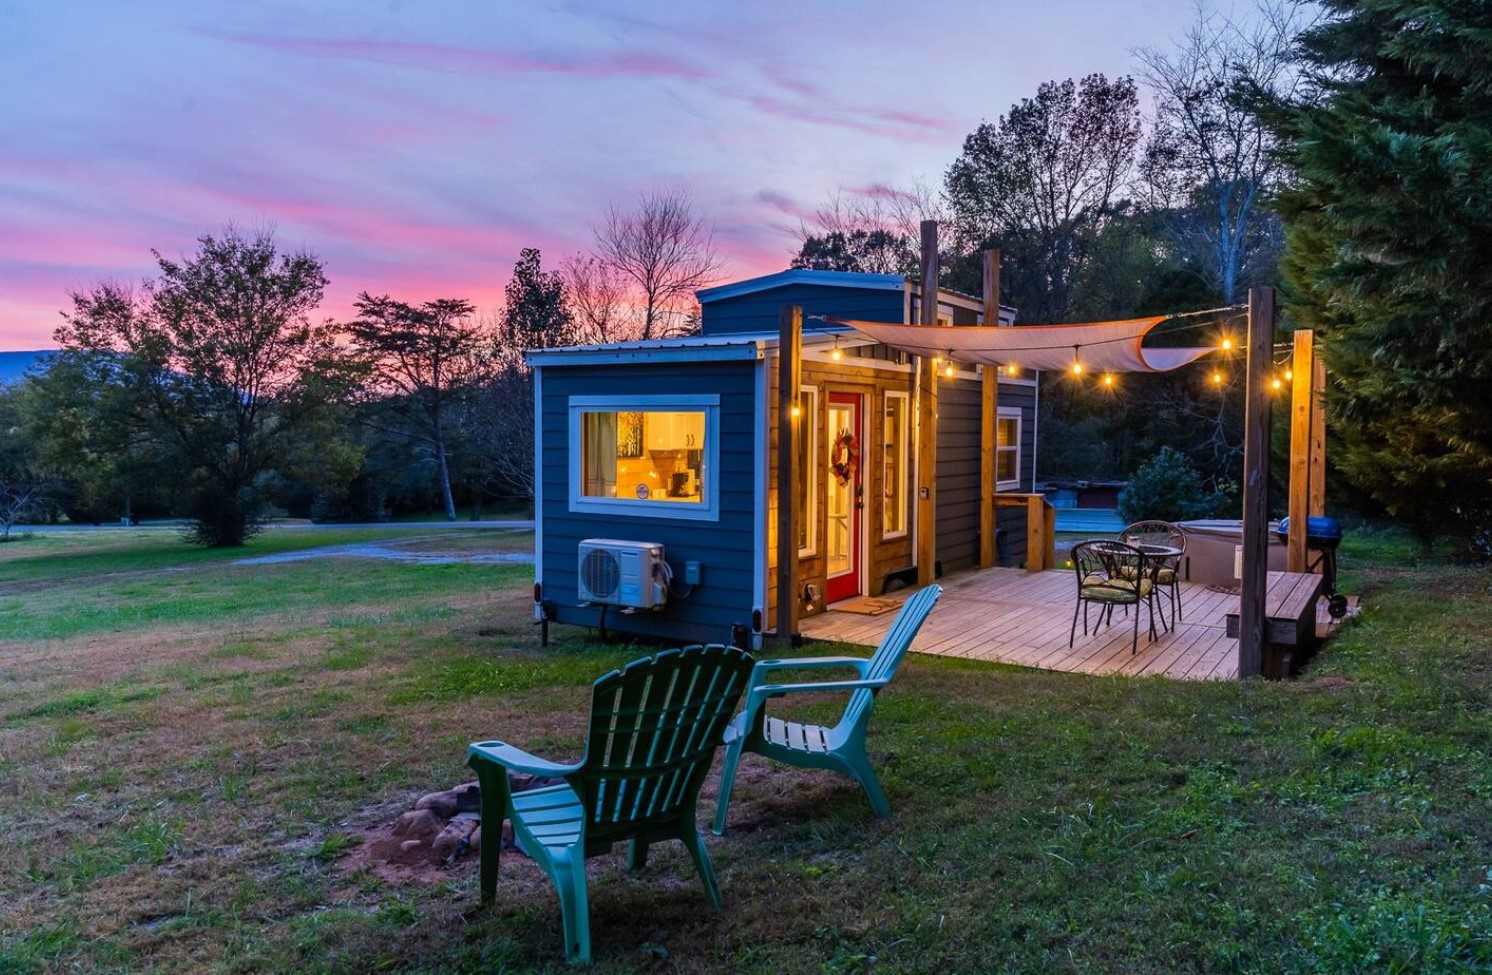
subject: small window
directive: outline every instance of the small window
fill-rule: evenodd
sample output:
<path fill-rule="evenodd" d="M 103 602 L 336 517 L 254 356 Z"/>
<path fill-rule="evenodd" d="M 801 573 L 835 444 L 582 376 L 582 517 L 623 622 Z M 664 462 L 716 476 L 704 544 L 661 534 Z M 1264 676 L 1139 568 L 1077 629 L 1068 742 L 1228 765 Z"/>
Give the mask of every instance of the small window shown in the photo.
<path fill-rule="evenodd" d="M 799 557 L 813 556 L 817 550 L 818 466 L 816 462 L 818 437 L 818 393 L 816 387 L 803 386 L 800 393 L 801 425 L 798 441 L 798 455 L 796 459 L 801 518 L 798 531 Z"/>
<path fill-rule="evenodd" d="M 718 494 L 713 475 L 713 459 L 717 454 L 718 397 L 663 397 L 641 396 L 632 398 L 571 397 L 570 406 L 571 464 L 571 510 L 610 511 L 668 517 L 715 518 L 714 499 Z"/>
<path fill-rule="evenodd" d="M 902 537 L 907 531 L 909 511 L 909 398 L 905 392 L 887 392 L 884 397 L 881 431 L 882 461 L 882 538 Z"/>
<path fill-rule="evenodd" d="M 1001 408 L 997 423 L 997 445 L 996 472 L 997 486 L 1001 489 L 1018 489 L 1020 485 L 1021 418 L 1019 408 L 1011 409 Z"/>

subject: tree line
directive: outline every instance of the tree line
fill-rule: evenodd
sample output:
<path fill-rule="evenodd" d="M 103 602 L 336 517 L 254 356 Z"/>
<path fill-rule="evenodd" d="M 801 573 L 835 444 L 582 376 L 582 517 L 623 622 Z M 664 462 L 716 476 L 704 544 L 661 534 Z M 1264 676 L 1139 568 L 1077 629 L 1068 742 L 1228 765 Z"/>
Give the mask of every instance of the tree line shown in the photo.
<path fill-rule="evenodd" d="M 1313 5 L 1266 0 L 1244 21 L 1203 9 L 1172 48 L 1136 51 L 1138 77 L 1054 79 L 969 133 L 934 187 L 924 184 L 835 196 L 799 227 L 791 267 L 914 274 L 920 219 L 945 223 L 944 286 L 978 294 L 980 250 L 1003 251 L 1002 297 L 1027 322 L 1062 322 L 1221 308 L 1203 342 L 1237 326 L 1236 307 L 1254 283 L 1281 286 L 1284 342 L 1291 327 L 1314 327 L 1332 378 L 1328 398 L 1333 503 L 1393 517 L 1427 538 L 1448 534 L 1485 555 L 1492 549 L 1492 313 L 1492 277 L 1483 258 L 1492 224 L 1491 10 L 1471 0 L 1328 0 Z M 158 261 L 160 275 L 137 290 L 104 284 L 75 296 L 49 369 L 0 399 L 0 487 L 1 515 L 38 502 L 35 484 L 16 470 L 61 472 L 67 506 L 97 512 L 184 503 L 205 543 L 239 542 L 268 502 L 326 517 L 367 517 L 431 502 L 454 518 L 459 504 L 532 495 L 532 402 L 521 348 L 682 334 L 698 326 L 691 294 L 722 270 L 709 230 L 682 192 L 648 194 L 634 210 L 609 209 L 595 228 L 596 248 L 546 271 L 536 249 L 520 254 L 500 312 L 482 314 L 458 297 L 419 303 L 364 293 L 350 324 L 311 322 L 327 280 L 312 254 L 280 254 L 267 234 L 205 236 L 194 258 Z M 1188 481 L 1194 470 L 1208 505 L 1230 505 L 1240 469 L 1241 362 L 1224 360 L 1205 370 L 1124 379 L 1117 391 L 1047 375 L 1041 391 L 1041 476 L 1127 477 L 1156 457 Z M 1161 341 L 1196 343 L 1198 319 Z"/>
<path fill-rule="evenodd" d="M 76 293 L 55 336 L 60 348 L 22 383 L 0 394 L 0 534 L 20 517 L 65 517 L 86 523 L 167 514 L 186 515 L 192 540 L 211 546 L 241 545 L 277 509 L 321 520 L 379 521 L 396 512 L 435 507 L 453 521 L 460 506 L 533 497 L 533 389 L 522 351 L 581 342 L 663 337 L 698 325 L 692 297 L 720 268 L 709 229 L 682 190 L 645 194 L 632 210 L 610 209 L 596 229 L 596 249 L 546 271 L 538 248 L 524 248 L 513 269 L 500 310 L 482 313 L 464 297 L 412 301 L 385 294 L 360 293 L 350 322 L 313 319 L 329 282 L 321 259 L 306 251 L 282 251 L 269 230 L 204 235 L 193 255 L 175 260 L 153 251 L 158 274 L 136 287 L 107 281 Z"/>

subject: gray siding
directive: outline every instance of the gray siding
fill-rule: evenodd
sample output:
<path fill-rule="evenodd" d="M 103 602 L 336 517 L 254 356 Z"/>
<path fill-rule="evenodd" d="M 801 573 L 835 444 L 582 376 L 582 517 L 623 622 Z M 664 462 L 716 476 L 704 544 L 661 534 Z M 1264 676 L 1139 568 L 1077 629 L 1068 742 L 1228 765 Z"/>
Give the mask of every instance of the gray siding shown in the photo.
<path fill-rule="evenodd" d="M 559 622 L 596 627 L 600 607 L 578 607 L 578 544 L 586 538 L 601 537 L 661 543 L 681 590 L 685 561 L 700 561 L 703 568 L 702 582 L 684 599 L 672 594 L 663 611 L 623 614 L 613 607 L 606 612 L 607 630 L 654 636 L 674 642 L 728 642 L 732 623 L 749 624 L 753 607 L 755 524 L 760 515 L 755 511 L 756 448 L 754 420 L 757 362 L 723 362 L 570 367 L 545 366 L 542 373 L 542 482 L 537 517 L 543 519 L 541 579 L 545 597 L 553 601 Z M 569 396 L 576 395 L 720 394 L 719 521 L 698 521 L 627 514 L 578 513 L 569 511 Z"/>
<path fill-rule="evenodd" d="M 806 330 L 822 324 L 806 320 L 809 315 L 824 315 L 877 322 L 902 323 L 904 319 L 903 291 L 880 290 L 806 284 L 790 284 L 758 292 L 710 301 L 702 305 L 701 332 L 708 335 L 750 332 L 772 331 L 778 328 L 780 309 L 785 305 L 799 305 L 804 309 Z"/>
<path fill-rule="evenodd" d="M 981 385 L 978 381 L 959 380 L 939 387 L 938 396 L 937 493 L 936 531 L 938 559 L 945 573 L 975 566 L 978 556 L 980 484 L 979 478 Z M 1035 388 L 1001 382 L 999 393 L 1000 408 L 1019 407 L 1022 413 L 1021 440 L 1020 492 L 1031 492 L 1034 478 L 1035 434 Z M 997 550 L 1002 564 L 1019 565 L 1026 557 L 1025 515 L 1020 509 L 998 509 L 997 526 L 1005 531 L 1004 542 Z"/>

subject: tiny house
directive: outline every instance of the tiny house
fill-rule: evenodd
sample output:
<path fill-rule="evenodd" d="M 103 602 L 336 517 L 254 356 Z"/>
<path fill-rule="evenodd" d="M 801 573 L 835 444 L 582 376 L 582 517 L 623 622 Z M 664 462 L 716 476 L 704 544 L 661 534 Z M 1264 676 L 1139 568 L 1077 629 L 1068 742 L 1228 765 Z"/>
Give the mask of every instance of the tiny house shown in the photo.
<path fill-rule="evenodd" d="M 926 434 L 918 418 L 927 376 L 908 355 L 856 333 L 852 321 L 907 324 L 923 318 L 918 284 L 902 276 L 794 270 L 702 290 L 700 334 L 683 338 L 542 350 L 527 354 L 535 376 L 536 612 L 547 621 L 594 626 L 681 642 L 726 642 L 734 634 L 769 630 L 777 607 L 779 465 L 786 462 L 797 493 L 795 598 L 802 616 L 842 601 L 878 595 L 918 578 L 918 552 L 935 552 L 931 575 L 976 566 L 982 550 L 1013 566 L 1026 560 L 1023 513 L 1000 508 L 995 544 L 981 546 L 981 497 L 993 475 L 996 492 L 1032 493 L 1037 439 L 1035 373 L 1028 371 L 986 379 L 983 368 L 948 364 L 936 373 L 935 454 L 918 448 Z M 794 408 L 796 457 L 779 457 L 780 313 L 786 305 L 802 308 L 800 386 Z M 936 296 L 939 326 L 982 325 L 983 303 L 945 289 Z M 918 457 L 935 465 L 933 545 L 920 544 Z M 984 430 L 986 386 L 996 384 L 995 430 Z M 1015 310 L 1001 307 L 998 324 L 1011 325 Z"/>

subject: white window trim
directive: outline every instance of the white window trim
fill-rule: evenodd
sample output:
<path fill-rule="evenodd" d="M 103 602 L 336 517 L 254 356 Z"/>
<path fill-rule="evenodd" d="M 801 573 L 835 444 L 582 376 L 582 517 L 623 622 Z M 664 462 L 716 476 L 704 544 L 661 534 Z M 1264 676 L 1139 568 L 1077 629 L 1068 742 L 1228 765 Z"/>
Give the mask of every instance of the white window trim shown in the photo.
<path fill-rule="evenodd" d="M 638 517 L 649 519 L 719 521 L 719 398 L 718 394 L 674 395 L 658 395 L 570 396 L 568 402 L 569 482 L 569 512 Z M 672 410 L 705 413 L 705 440 L 701 463 L 704 495 L 700 503 L 648 501 L 625 498 L 588 497 L 583 495 L 583 425 L 580 415 L 587 412 L 642 412 Z"/>
<path fill-rule="evenodd" d="M 900 450 L 898 469 L 904 482 L 899 493 L 902 509 L 903 529 L 886 533 L 884 529 L 885 513 L 881 511 L 881 540 L 886 541 L 907 537 L 911 523 L 911 494 L 914 489 L 909 469 L 912 426 L 911 419 L 911 395 L 906 391 L 888 391 L 883 394 L 881 414 L 879 418 L 878 429 L 882 459 L 881 475 L 883 482 L 885 477 L 885 452 L 884 427 L 886 404 L 893 399 L 903 400 L 902 415 L 902 428 L 899 432 Z M 884 504 L 884 482 L 881 491 Z"/>
<path fill-rule="evenodd" d="M 807 467 L 808 478 L 805 502 L 801 513 L 806 524 L 808 545 L 798 551 L 799 559 L 817 555 L 817 524 L 819 482 L 818 431 L 819 386 L 814 385 L 801 385 L 799 398 L 805 400 L 800 418 L 806 421 L 802 433 L 805 439 L 805 455 L 809 460 Z"/>
<path fill-rule="evenodd" d="M 998 455 L 1003 452 L 1013 451 L 1015 455 L 1015 463 L 1014 468 L 1017 476 L 1013 479 L 997 481 L 997 490 L 1019 490 L 1021 483 L 1023 416 L 1023 410 L 1019 407 L 999 407 L 998 412 L 998 419 L 1013 418 L 1016 424 L 1014 443 L 1011 447 L 999 447 L 997 433 L 996 458 L 998 470 Z"/>

